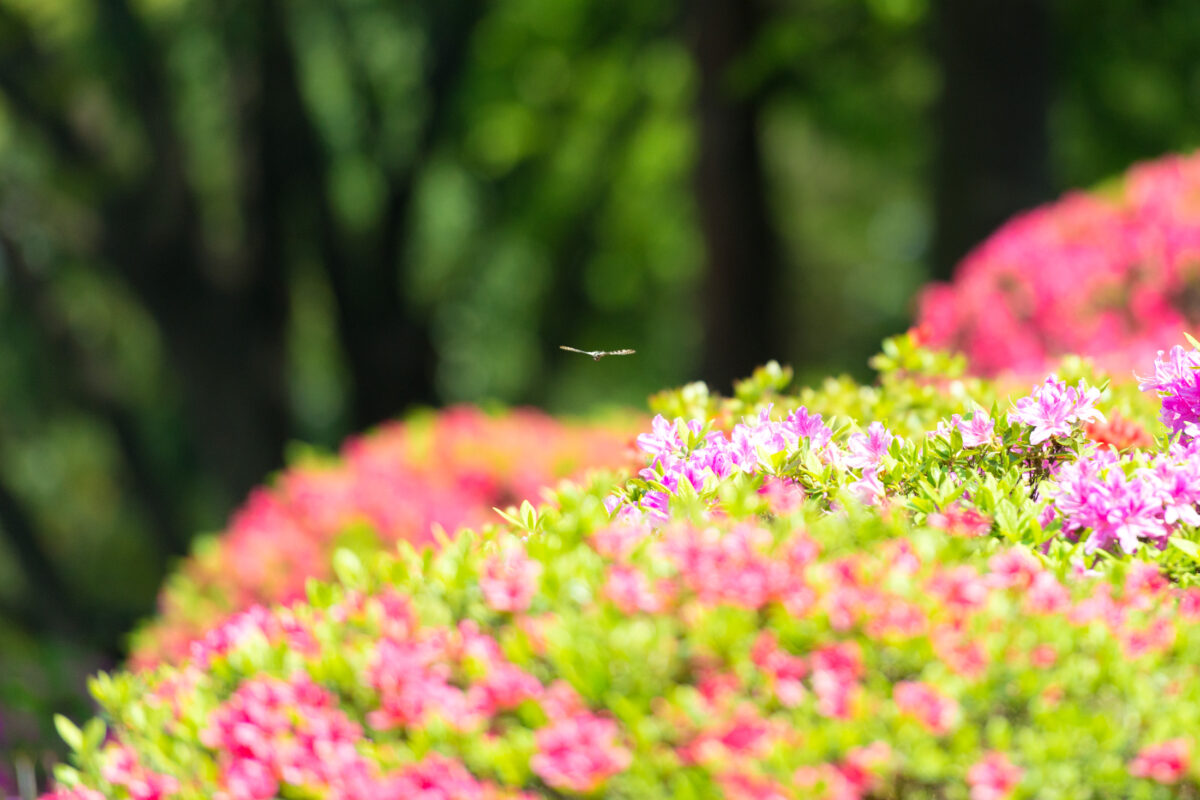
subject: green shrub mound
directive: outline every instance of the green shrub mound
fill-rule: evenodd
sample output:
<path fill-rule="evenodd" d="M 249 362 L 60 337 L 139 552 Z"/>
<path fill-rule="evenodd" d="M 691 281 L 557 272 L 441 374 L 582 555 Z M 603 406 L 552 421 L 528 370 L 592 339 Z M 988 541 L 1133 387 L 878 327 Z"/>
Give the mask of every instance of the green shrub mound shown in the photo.
<path fill-rule="evenodd" d="M 80 727 L 59 719 L 74 765 L 59 767 L 54 800 L 344 798 L 818 798 L 1191 797 L 1200 791 L 1191 757 L 1200 715 L 1200 600 L 1197 531 L 1177 502 L 1144 502 L 1121 519 L 1080 516 L 1134 486 L 1151 498 L 1190 469 L 1200 452 L 1151 421 L 1158 399 L 1128 385 L 1049 379 L 1028 394 L 955 374 L 956 363 L 901 338 L 887 344 L 877 388 L 838 382 L 786 396 L 787 372 L 771 364 L 724 399 L 694 385 L 653 399 L 662 415 L 637 439 L 647 464 L 637 475 L 598 474 L 501 513 L 504 523 L 440 536 L 437 547 L 335 552 L 332 581 L 309 580 L 304 601 L 245 610 L 192 643 L 187 658 L 145 670 L 96 676 L 91 687 L 102 715 Z"/>

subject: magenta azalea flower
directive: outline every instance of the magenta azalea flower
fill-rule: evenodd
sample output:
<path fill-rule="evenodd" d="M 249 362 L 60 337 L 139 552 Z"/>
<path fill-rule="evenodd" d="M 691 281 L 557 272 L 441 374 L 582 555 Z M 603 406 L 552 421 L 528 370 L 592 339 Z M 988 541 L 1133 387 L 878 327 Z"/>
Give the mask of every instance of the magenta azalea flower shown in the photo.
<path fill-rule="evenodd" d="M 1099 390 L 1088 386 L 1082 379 L 1077 387 L 1070 387 L 1052 374 L 1041 386 L 1035 387 L 1030 395 L 1017 400 L 1008 415 L 1008 422 L 1027 425 L 1034 428 L 1029 441 L 1036 446 L 1054 436 L 1069 436 L 1073 425 L 1104 420 L 1104 415 L 1094 406 L 1100 397 Z"/>
<path fill-rule="evenodd" d="M 1159 350 L 1154 365 L 1154 375 L 1147 377 L 1135 375 L 1139 382 L 1139 391 L 1166 391 L 1175 383 L 1200 368 L 1200 350 L 1185 351 L 1183 347 L 1176 345 L 1164 356 L 1164 351 Z"/>
<path fill-rule="evenodd" d="M 849 452 L 844 461 L 847 466 L 858 469 L 874 468 L 878 466 L 893 441 L 894 437 L 881 422 L 872 422 L 868 427 L 867 432 L 854 434 L 846 441 Z"/>

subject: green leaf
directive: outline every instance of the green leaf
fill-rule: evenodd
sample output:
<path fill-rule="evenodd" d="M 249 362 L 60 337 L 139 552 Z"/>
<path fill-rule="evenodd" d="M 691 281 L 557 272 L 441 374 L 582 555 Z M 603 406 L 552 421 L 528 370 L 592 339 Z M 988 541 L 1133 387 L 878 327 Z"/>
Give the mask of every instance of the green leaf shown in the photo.
<path fill-rule="evenodd" d="M 84 726 L 82 731 L 84 752 L 91 753 L 96 751 L 103 742 L 107 730 L 103 719 L 96 717 L 89 720 Z"/>
<path fill-rule="evenodd" d="M 336 599 L 333 586 L 326 582 L 311 578 L 306 579 L 305 589 L 306 597 L 310 605 L 316 608 L 327 608 L 333 604 Z"/>
<path fill-rule="evenodd" d="M 1200 561 L 1200 545 L 1190 540 L 1176 536 L 1169 539 L 1170 544 L 1194 560 Z"/>
<path fill-rule="evenodd" d="M 520 527 L 522 523 L 518 517 L 513 514 L 498 508 L 493 507 L 493 510 L 512 525 Z"/>
<path fill-rule="evenodd" d="M 530 501 L 526 500 L 522 502 L 520 511 L 522 527 L 528 532 L 532 533 L 536 531 L 538 524 L 538 517 L 537 510 Z"/>
<path fill-rule="evenodd" d="M 57 713 L 54 717 L 54 724 L 61 738 L 73 752 L 79 753 L 83 751 L 84 738 L 80 729 L 69 719 L 63 715 Z"/>
<path fill-rule="evenodd" d="M 335 552 L 333 559 L 333 566 L 335 574 L 340 582 L 349 589 L 366 589 L 369 581 L 367 572 L 361 560 L 351 549 L 341 548 Z"/>
<path fill-rule="evenodd" d="M 53 772 L 55 781 L 59 786 L 66 787 L 75 787 L 79 782 L 81 777 L 78 770 L 65 764 L 54 764 Z"/>

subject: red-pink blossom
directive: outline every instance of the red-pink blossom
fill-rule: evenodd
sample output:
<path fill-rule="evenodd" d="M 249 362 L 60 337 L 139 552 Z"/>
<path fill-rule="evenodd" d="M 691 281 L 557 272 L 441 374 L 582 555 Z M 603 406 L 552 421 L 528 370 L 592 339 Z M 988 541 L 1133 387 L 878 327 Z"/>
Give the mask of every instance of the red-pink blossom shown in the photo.
<path fill-rule="evenodd" d="M 926 521 L 928 526 L 945 531 L 953 536 L 976 537 L 985 536 L 991 531 L 992 519 L 976 509 L 963 506 L 957 503 L 952 503 L 943 510 L 934 512 L 929 514 Z"/>
<path fill-rule="evenodd" d="M 1034 647 L 1030 652 L 1030 662 L 1036 667 L 1044 669 L 1054 666 L 1058 659 L 1058 652 L 1052 645 L 1046 644 L 1042 644 Z"/>
<path fill-rule="evenodd" d="M 458 761 L 438 754 L 430 754 L 420 762 L 407 765 L 390 774 L 380 787 L 379 800 L 406 800 L 410 798 L 422 800 L 487 800 L 485 785 L 476 778 Z"/>
<path fill-rule="evenodd" d="M 774 634 L 768 630 L 759 634 L 751 650 L 751 659 L 770 679 L 775 696 L 784 707 L 795 707 L 803 700 L 807 693 L 801 681 L 809 672 L 807 660 L 799 656 L 795 656 L 780 648 Z"/>
<path fill-rule="evenodd" d="M 815 766 L 807 766 L 796 769 L 792 777 L 792 785 L 809 791 L 804 797 L 812 796 L 811 791 L 819 788 L 822 792 L 815 796 L 823 800 L 861 800 L 862 795 L 853 782 L 849 780 L 838 766 L 831 764 L 823 764 Z"/>
<path fill-rule="evenodd" d="M 788 584 L 790 571 L 786 564 L 768 556 L 766 552 L 773 542 L 772 534 L 761 527 L 745 524 L 723 533 L 718 528 L 696 529 L 690 526 L 683 526 L 667 532 L 660 546 L 661 551 L 679 572 L 684 586 L 697 595 L 702 602 L 714 604 L 728 604 L 746 608 L 759 608 L 774 599 Z"/>
<path fill-rule="evenodd" d="M 864 795 L 880 786 L 880 774 L 890 766 L 894 758 L 894 754 L 890 746 L 885 741 L 877 741 L 867 746 L 853 748 L 848 751 L 841 764 L 836 767 L 838 771 L 853 790 L 860 795 Z"/>
<path fill-rule="evenodd" d="M 608 577 L 603 589 L 604 595 L 625 614 L 630 615 L 638 613 L 660 613 L 669 607 L 674 595 L 673 584 L 668 580 L 660 580 L 653 583 L 638 567 L 616 564 L 609 569 Z"/>
<path fill-rule="evenodd" d="M 1163 784 L 1175 784 L 1190 771 L 1190 757 L 1191 741 L 1183 738 L 1177 738 L 1144 747 L 1129 765 L 1129 772 L 1136 777 L 1147 778 Z"/>
<path fill-rule="evenodd" d="M 930 579 L 927 584 L 928 591 L 934 596 L 939 598 L 946 608 L 957 614 L 961 614 L 979 609 L 985 604 L 988 596 L 988 587 L 975 570 L 968 566 L 960 566 L 955 568 L 939 570 Z"/>
<path fill-rule="evenodd" d="M 989 657 L 981 642 L 975 639 L 955 625 L 940 625 L 930 633 L 931 642 L 935 653 L 955 674 L 972 679 L 977 679 L 983 676 L 989 665 Z"/>
<path fill-rule="evenodd" d="M 945 696 L 932 686 L 923 682 L 901 681 L 894 686 L 893 697 L 898 709 L 904 714 L 911 716 L 917 720 L 928 730 L 936 735 L 942 735 L 949 732 L 958 720 L 959 707 L 956 701 Z"/>
<path fill-rule="evenodd" d="M 1044 370 L 1050 360 L 1068 352 L 1088 356 L 1113 373 L 1125 373 L 1149 360 L 1164 341 L 1171 341 L 1198 321 L 1195 308 L 1190 306 L 1200 236 L 1194 207 L 1200 154 L 1167 157 L 1132 167 L 1123 182 L 1098 193 L 1069 192 L 1056 202 L 1016 216 L 966 256 L 956 269 L 952 284 L 931 284 L 921 293 L 918 320 L 921 341 L 935 347 L 952 347 L 967 353 L 973 370 L 987 375 L 1007 371 L 1026 376 Z"/>
<path fill-rule="evenodd" d="M 1026 589 L 1032 584 L 1036 576 L 1043 571 L 1043 567 L 1036 557 L 1019 549 L 1009 549 L 990 557 L 989 564 L 990 571 L 986 578 L 987 582 L 995 588 L 1011 588 Z"/>
<path fill-rule="evenodd" d="M 726 772 L 717 776 L 717 784 L 721 787 L 722 796 L 728 800 L 791 800 L 792 795 L 784 785 L 769 777 L 751 775 L 740 772 Z"/>
<path fill-rule="evenodd" d="M 491 555 L 485 560 L 479 580 L 479 586 L 488 605 L 495 610 L 507 612 L 521 612 L 527 610 L 538 586 L 538 579 L 542 570 L 540 563 L 528 557 L 519 546 L 510 546 L 501 553 Z"/>
<path fill-rule="evenodd" d="M 598 788 L 610 778 L 626 769 L 632 761 L 632 753 L 620 741 L 618 727 L 614 721 L 588 713 L 582 713 L 555 721 L 537 731 L 535 738 L 536 752 L 530 760 L 530 768 L 552 788 L 577 792 L 589 792 Z"/>
<path fill-rule="evenodd" d="M 333 792 L 344 798 L 370 798 L 363 793 L 370 779 L 371 766 L 355 747 L 362 738 L 362 729 L 346 716 L 330 693 L 314 683 L 306 673 L 299 673 L 287 681 L 265 676 L 245 681 L 234 694 L 210 715 L 208 727 L 201 732 L 201 741 L 215 751 L 221 772 L 221 784 L 226 800 L 265 800 L 276 795 L 281 785 Z"/>
<path fill-rule="evenodd" d="M 411 725 L 421 726 L 433 715 L 438 715 L 459 729 L 469 729 L 482 721 L 482 716 L 473 710 L 464 691 L 451 683 L 451 665 L 447 659 L 449 642 L 446 634 L 441 634 L 401 641 L 385 639 L 379 642 L 366 672 L 368 684 L 380 692 L 380 708 L 369 713 L 367 718 L 372 727 L 382 730 Z"/>
<path fill-rule="evenodd" d="M 571 685 L 562 679 L 553 682 L 546 688 L 539 699 L 540 705 L 549 719 L 563 719 L 577 716 L 586 712 L 587 708 L 585 701 Z"/>
<path fill-rule="evenodd" d="M 73 788 L 59 787 L 49 793 L 41 796 L 40 800 L 106 800 L 103 794 L 93 789 L 83 786 L 78 786 Z"/>
<path fill-rule="evenodd" d="M 777 743 L 787 737 L 787 724 L 780 721 L 774 721 L 764 718 L 757 709 L 749 705 L 738 706 L 732 718 L 703 730 L 677 751 L 684 763 L 743 763 L 748 760 L 764 758 Z"/>
<path fill-rule="evenodd" d="M 993 751 L 986 754 L 984 758 L 974 764 L 968 769 L 967 776 L 971 800 L 1005 800 L 1010 797 L 1021 780 L 1025 771 L 1012 763 L 1005 753 Z"/>
<path fill-rule="evenodd" d="M 811 656 L 812 677 L 811 682 L 817 698 L 817 712 L 823 716 L 841 719 L 849 719 L 853 712 L 852 701 L 858 689 L 863 670 L 860 647 L 854 642 L 841 642 L 836 644 L 825 646 L 813 652 Z"/>
<path fill-rule="evenodd" d="M 624 561 L 641 545 L 646 541 L 650 534 L 651 529 L 646 526 L 617 522 L 601 529 L 592 534 L 589 540 L 592 547 L 595 551 L 606 558 L 618 561 Z"/>
<path fill-rule="evenodd" d="M 128 793 L 130 800 L 163 800 L 179 790 L 179 783 L 176 778 L 158 773 L 140 764 L 136 752 L 130 747 L 118 743 L 109 745 L 103 754 L 101 776 L 112 785 L 124 788 Z"/>
<path fill-rule="evenodd" d="M 1024 609 L 1029 613 L 1051 615 L 1063 613 L 1070 605 L 1070 592 L 1050 572 L 1040 572 L 1035 576 L 1031 585 L 1025 595 Z"/>

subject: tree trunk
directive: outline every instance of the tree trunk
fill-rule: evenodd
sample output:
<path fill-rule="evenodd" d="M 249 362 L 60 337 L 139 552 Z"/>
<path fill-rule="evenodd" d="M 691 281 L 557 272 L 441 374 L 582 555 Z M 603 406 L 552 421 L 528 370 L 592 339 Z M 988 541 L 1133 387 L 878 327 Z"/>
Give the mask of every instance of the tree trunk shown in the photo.
<path fill-rule="evenodd" d="M 282 463 L 282 450 L 291 430 L 284 383 L 286 350 L 287 292 L 283 267 L 282 186 L 277 182 L 290 157 L 268 96 L 261 99 L 263 119 L 256 144 L 260 162 L 252 165 L 262 190 L 257 216 L 251 213 L 248 254 L 233 270 L 216 268 L 202 238 L 198 206 L 184 171 L 181 139 L 172 122 L 167 86 L 153 76 L 165 74 L 163 53 L 124 0 L 104 0 L 109 30 L 120 39 L 121 72 L 133 90 L 150 145 L 151 167 L 105 207 L 101 257 L 121 272 L 157 322 L 185 394 L 185 405 L 197 451 L 230 500 L 235 501 Z M 264 94 L 270 95 L 269 75 L 258 75 Z M 262 72 L 269 73 L 272 65 L 264 61 Z"/>
<path fill-rule="evenodd" d="M 780 355 L 781 338 L 777 329 L 779 295 L 782 284 L 779 251 L 769 217 L 758 132 L 760 97 L 733 92 L 729 78 L 730 68 L 748 49 L 758 28 L 758 5 L 751 0 L 696 0 L 688 4 L 691 49 L 699 74 L 698 118 L 699 138 L 696 187 L 707 259 L 702 289 L 704 336 L 701 376 L 717 389 L 727 390 L 732 380 L 749 375 L 754 367 Z"/>
<path fill-rule="evenodd" d="M 935 11 L 935 43 L 944 83 L 938 110 L 938 138 L 934 169 L 935 227 L 932 259 L 935 278 L 948 279 L 957 261 L 1014 213 L 1047 200 L 1051 189 L 1048 173 L 1048 112 L 1051 87 L 1050 26 L 1047 0 L 938 0 Z"/>

